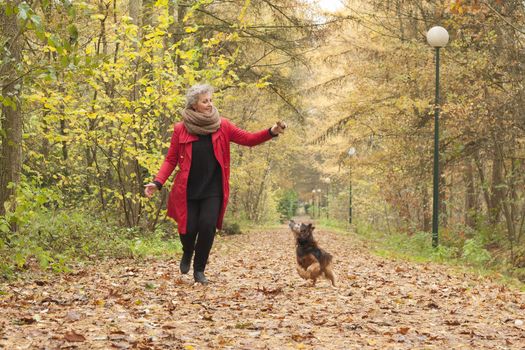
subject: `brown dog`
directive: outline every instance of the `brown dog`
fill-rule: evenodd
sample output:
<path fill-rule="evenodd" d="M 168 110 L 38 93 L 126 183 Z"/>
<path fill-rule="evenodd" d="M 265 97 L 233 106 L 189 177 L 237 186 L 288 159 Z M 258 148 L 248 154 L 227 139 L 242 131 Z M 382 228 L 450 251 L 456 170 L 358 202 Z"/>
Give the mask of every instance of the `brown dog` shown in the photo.
<path fill-rule="evenodd" d="M 294 234 L 296 245 L 297 271 L 301 277 L 306 280 L 311 279 L 314 286 L 317 280 L 321 275 L 330 280 L 333 286 L 335 286 L 335 277 L 332 268 L 332 255 L 320 248 L 313 237 L 313 231 L 315 228 L 310 224 L 306 225 L 303 223 L 299 224 L 291 220 L 289 226 Z"/>

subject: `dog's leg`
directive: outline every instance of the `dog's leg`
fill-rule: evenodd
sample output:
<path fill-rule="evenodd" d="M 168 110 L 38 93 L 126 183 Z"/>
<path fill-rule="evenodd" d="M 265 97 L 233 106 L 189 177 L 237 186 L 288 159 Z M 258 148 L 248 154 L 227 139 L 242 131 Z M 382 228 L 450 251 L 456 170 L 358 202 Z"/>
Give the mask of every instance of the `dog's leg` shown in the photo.
<path fill-rule="evenodd" d="M 331 281 L 333 287 L 334 286 L 335 288 L 335 276 L 332 269 L 332 265 L 330 264 L 328 264 L 325 268 L 324 274 L 325 272 L 325 277 Z"/>
<path fill-rule="evenodd" d="M 320 274 L 321 272 L 321 267 L 319 263 L 320 262 L 317 262 L 313 263 L 307 268 L 308 278 L 313 279 L 315 285 L 315 281 Z"/>
<path fill-rule="evenodd" d="M 308 274 L 307 270 L 303 269 L 302 267 L 298 265 L 297 267 L 297 271 L 300 277 L 306 280 L 307 279 L 309 278 L 309 274 Z"/>

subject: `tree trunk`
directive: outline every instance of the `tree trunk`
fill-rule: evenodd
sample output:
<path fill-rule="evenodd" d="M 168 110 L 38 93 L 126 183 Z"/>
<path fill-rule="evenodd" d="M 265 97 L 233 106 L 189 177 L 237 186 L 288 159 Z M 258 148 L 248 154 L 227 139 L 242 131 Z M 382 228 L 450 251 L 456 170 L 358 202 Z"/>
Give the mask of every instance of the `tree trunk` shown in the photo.
<path fill-rule="evenodd" d="M 134 24 L 138 26 L 140 31 L 142 24 L 142 19 L 141 21 L 142 15 L 142 0 L 130 0 L 129 3 L 129 15 L 132 19 Z"/>
<path fill-rule="evenodd" d="M 5 11 L 6 7 L 5 4 L 0 11 L 0 26 L 2 34 L 8 38 L 7 42 L 3 48 L 0 48 L 2 65 L 0 67 L 0 82 L 2 89 L 2 96 L 9 99 L 12 103 L 8 106 L 2 103 L 0 120 L 2 133 L 0 133 L 1 146 L 0 155 L 0 215 L 5 215 L 5 210 L 4 204 L 15 192 L 14 188 L 8 185 L 11 183 L 17 184 L 20 179 L 22 160 L 22 117 L 19 98 L 21 90 L 22 81 L 18 79 L 17 68 L 21 61 L 21 51 L 23 43 L 18 22 L 15 14 L 8 15 Z M 11 6 L 16 7 L 17 3 L 7 2 Z M 15 207 L 14 199 L 10 204 L 11 208 Z"/>
<path fill-rule="evenodd" d="M 259 205 L 262 203 L 263 195 L 266 182 L 271 170 L 271 144 L 268 144 L 266 161 L 265 161 L 267 165 L 260 183 L 259 186 L 256 197 L 254 201 L 253 208 L 254 215 L 257 222 L 261 220 L 262 214 L 262 210 Z"/>
<path fill-rule="evenodd" d="M 466 190 L 465 193 L 465 200 L 464 221 L 466 225 L 472 228 L 476 228 L 476 220 L 475 220 L 477 212 L 478 212 L 477 197 L 476 191 L 474 185 L 474 173 L 471 159 L 465 159 L 465 169 L 464 178 Z"/>
<path fill-rule="evenodd" d="M 170 2 L 169 7 L 169 11 L 172 15 L 174 20 L 169 26 L 168 30 L 171 35 L 171 45 L 175 44 L 180 41 L 184 38 L 184 29 L 183 20 L 187 12 L 188 5 L 182 4 L 179 2 Z M 177 72 L 179 75 L 183 75 L 184 71 L 182 68 L 182 61 L 180 58 L 180 56 L 174 53 L 173 58 L 175 64 L 177 68 Z M 181 41 L 180 49 L 183 50 L 185 49 Z"/>
<path fill-rule="evenodd" d="M 492 170 L 491 199 L 491 210 L 489 213 L 489 220 L 492 225 L 496 225 L 498 222 L 501 214 L 502 208 L 502 202 L 505 196 L 505 189 L 504 191 L 505 182 L 503 178 L 503 162 L 502 155 L 499 154 L 497 147 L 499 141 L 495 140 L 495 147 L 493 151 L 493 166 Z"/>
<path fill-rule="evenodd" d="M 132 194 L 130 198 L 123 198 L 126 215 L 127 225 L 131 227 L 139 225 L 142 208 L 141 204 L 137 199 L 142 189 L 143 181 L 140 166 L 137 160 L 124 156 L 123 169 L 125 169 L 125 175 L 121 178 L 119 173 L 119 179 L 124 189 L 124 194 L 127 190 Z M 142 42 L 142 26 L 152 25 L 152 15 L 149 9 L 152 5 L 151 1 L 145 0 L 130 0 L 130 16 L 133 20 L 133 23 L 138 26 L 138 31 L 137 40 Z M 138 57 L 133 64 L 136 73 L 134 79 L 133 95 L 129 101 L 135 101 L 140 99 L 141 90 L 137 82 L 142 78 L 144 70 L 152 68 Z M 131 110 L 133 125 L 127 137 L 128 142 L 136 149 L 138 148 L 135 137 L 133 134 L 134 125 L 137 125 L 137 119 L 142 117 L 136 114 L 144 113 L 140 110 L 136 111 Z M 140 130 L 135 130 L 138 135 Z M 137 52 L 138 54 L 138 47 L 136 47 Z"/>

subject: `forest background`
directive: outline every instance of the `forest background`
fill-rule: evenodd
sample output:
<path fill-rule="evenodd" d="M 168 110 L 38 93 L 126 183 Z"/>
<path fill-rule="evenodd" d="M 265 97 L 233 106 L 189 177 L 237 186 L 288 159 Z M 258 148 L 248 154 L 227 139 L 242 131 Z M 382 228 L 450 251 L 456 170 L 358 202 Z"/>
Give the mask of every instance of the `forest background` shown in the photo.
<path fill-rule="evenodd" d="M 525 51 L 525 2 L 514 0 L 449 0 L 427 1 L 403 0 L 343 0 L 337 11 L 325 13 L 315 2 L 296 0 L 196 0 L 181 1 L 119 0 L 83 1 L 55 0 L 0 0 L 0 105 L 0 277 L 7 280 L 30 268 L 66 271 L 71 261 L 109 256 L 145 256 L 175 252 L 178 248 L 174 224 L 164 216 L 168 186 L 153 200 L 145 199 L 142 186 L 151 180 L 164 158 L 174 121 L 179 121 L 186 88 L 203 80 L 216 87 L 215 102 L 222 114 L 241 127 L 253 131 L 269 127 L 279 119 L 290 125 L 283 137 L 255 148 L 232 147 L 232 188 L 226 228 L 237 232 L 236 225 L 277 223 L 304 210 L 319 223 L 351 230 L 405 253 L 416 253 L 447 261 L 460 261 L 483 268 L 493 268 L 525 280 Z M 452 39 L 441 52 L 440 217 L 440 247 L 430 248 L 435 67 L 434 53 L 424 37 L 434 24 L 447 28 Z"/>

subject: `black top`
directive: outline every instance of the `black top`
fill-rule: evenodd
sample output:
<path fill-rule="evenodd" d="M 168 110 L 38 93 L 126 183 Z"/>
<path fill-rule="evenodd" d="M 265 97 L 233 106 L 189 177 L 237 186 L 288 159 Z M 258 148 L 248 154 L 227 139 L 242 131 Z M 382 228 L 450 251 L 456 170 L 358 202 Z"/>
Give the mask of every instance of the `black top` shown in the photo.
<path fill-rule="evenodd" d="M 192 159 L 188 181 L 187 190 L 187 199 L 194 200 L 218 196 L 222 196 L 222 174 L 220 166 L 215 156 L 213 148 L 211 134 L 207 135 L 198 135 L 198 140 L 193 142 L 192 147 Z"/>

